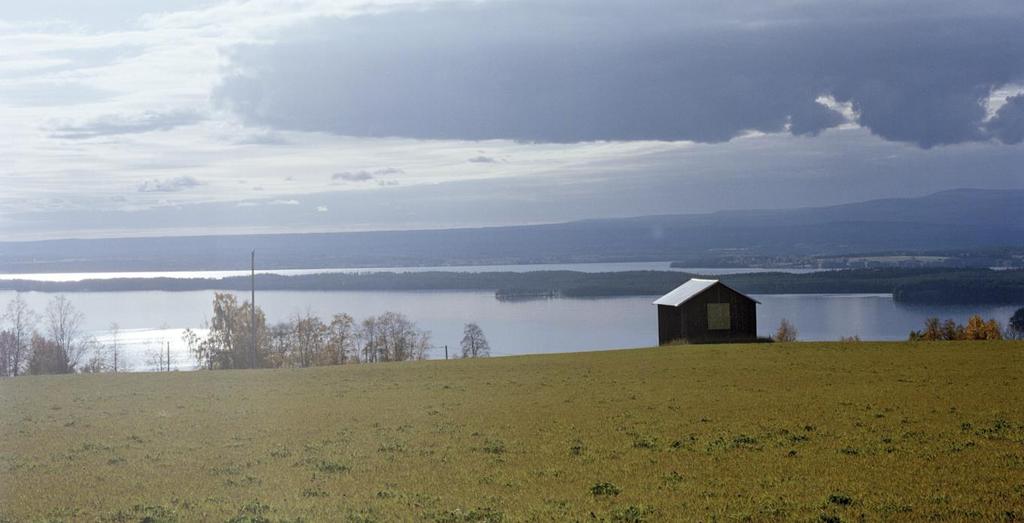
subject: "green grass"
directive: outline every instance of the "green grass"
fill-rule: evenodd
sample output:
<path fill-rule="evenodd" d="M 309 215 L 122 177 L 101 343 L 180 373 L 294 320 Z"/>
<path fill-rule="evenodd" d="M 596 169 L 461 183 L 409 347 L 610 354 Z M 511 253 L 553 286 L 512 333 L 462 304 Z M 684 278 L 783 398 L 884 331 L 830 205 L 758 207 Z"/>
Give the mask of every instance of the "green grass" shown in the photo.
<path fill-rule="evenodd" d="M 679 519 L 844 521 L 866 519 L 1006 520 L 1024 515 L 1024 342 L 950 342 L 946 343 L 820 343 L 700 346 L 464 361 L 369 365 L 299 370 L 233 371 L 134 375 L 27 377 L 0 381 L 0 520 L 210 521 L 526 521 L 577 520 L 632 521 Z"/>

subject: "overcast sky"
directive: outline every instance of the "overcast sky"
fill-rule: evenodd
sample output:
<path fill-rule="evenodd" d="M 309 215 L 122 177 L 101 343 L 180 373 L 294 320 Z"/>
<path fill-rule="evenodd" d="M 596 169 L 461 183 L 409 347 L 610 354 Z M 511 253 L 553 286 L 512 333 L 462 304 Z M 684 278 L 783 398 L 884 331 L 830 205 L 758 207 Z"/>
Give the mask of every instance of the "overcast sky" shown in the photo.
<path fill-rule="evenodd" d="M 536 223 L 599 217 L 821 205 L 892 196 L 915 196 L 958 187 L 1024 189 L 1024 1 L 880 1 L 590 1 L 260 0 L 244 1 L 35 0 L 4 5 L 0 18 L 0 239 L 16 239 L 237 232 L 331 231 Z"/>

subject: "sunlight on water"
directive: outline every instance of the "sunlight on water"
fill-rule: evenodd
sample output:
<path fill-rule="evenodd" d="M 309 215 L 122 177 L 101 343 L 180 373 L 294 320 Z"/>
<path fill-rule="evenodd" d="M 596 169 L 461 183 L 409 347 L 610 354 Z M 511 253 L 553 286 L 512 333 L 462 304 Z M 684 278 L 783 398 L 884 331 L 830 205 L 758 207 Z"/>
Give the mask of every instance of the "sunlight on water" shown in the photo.
<path fill-rule="evenodd" d="M 547 299 L 507 302 L 497 300 L 491 292 L 397 292 L 375 291 L 341 292 L 264 291 L 257 294 L 257 302 L 272 323 L 284 321 L 307 311 L 325 318 L 344 311 L 358 320 L 387 311 L 403 312 L 421 327 L 432 332 L 432 358 L 444 358 L 444 344 L 455 354 L 466 322 L 476 321 L 482 326 L 496 356 L 538 353 L 568 352 L 649 346 L 657 344 L 657 318 L 652 296 L 587 299 Z M 841 337 L 857 335 L 866 340 L 904 340 L 911 329 L 919 329 L 926 317 L 952 318 L 962 323 L 974 312 L 1005 323 L 1015 308 L 1011 306 L 906 306 L 895 303 L 888 294 L 861 294 L 853 295 L 754 295 L 763 304 L 758 307 L 758 334 L 769 336 L 784 317 L 796 325 L 801 340 L 835 340 Z M 149 361 L 154 351 L 170 343 L 173 368 L 188 369 L 195 367 L 180 337 L 185 328 L 200 329 L 211 314 L 213 291 L 164 292 L 142 291 L 138 292 L 87 292 L 67 294 L 75 306 L 86 314 L 84 329 L 102 344 L 110 344 L 109 324 L 116 321 L 121 329 L 119 338 L 131 370 L 148 370 L 156 366 Z M 32 292 L 23 294 L 32 308 L 41 313 L 53 294 Z M 6 303 L 15 293 L 0 291 L 0 303 Z M 248 293 L 238 293 L 240 300 L 248 300 Z"/>
<path fill-rule="evenodd" d="M 705 275 L 768 272 L 809 273 L 817 269 L 714 268 L 670 268 L 670 261 L 660 262 L 582 263 L 550 264 L 446 266 L 411 267 L 322 268 L 314 269 L 280 269 L 256 270 L 257 274 L 300 275 L 332 273 L 419 272 L 520 272 L 564 270 L 583 272 L 613 272 L 650 270 L 686 272 Z M 249 270 L 201 271 L 160 271 L 49 273 L 16 273 L 0 274 L 0 280 L 25 280 L 55 282 L 70 282 L 91 279 L 142 278 L 203 278 L 214 279 L 251 275 Z"/>

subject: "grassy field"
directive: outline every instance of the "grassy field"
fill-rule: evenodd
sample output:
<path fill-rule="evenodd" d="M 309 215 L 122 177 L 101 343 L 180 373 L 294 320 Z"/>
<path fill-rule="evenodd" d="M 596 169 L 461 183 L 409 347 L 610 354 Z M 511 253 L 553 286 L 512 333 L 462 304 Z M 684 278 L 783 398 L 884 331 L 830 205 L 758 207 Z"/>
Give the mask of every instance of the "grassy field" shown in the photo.
<path fill-rule="evenodd" d="M 1024 518 L 1024 342 L 947 343 L 819 343 L 701 346 L 465 361 L 367 365 L 316 369 L 89 376 L 27 377 L 0 381 L 0 520 L 209 521 L 464 521 L 859 520 L 1007 520 Z"/>

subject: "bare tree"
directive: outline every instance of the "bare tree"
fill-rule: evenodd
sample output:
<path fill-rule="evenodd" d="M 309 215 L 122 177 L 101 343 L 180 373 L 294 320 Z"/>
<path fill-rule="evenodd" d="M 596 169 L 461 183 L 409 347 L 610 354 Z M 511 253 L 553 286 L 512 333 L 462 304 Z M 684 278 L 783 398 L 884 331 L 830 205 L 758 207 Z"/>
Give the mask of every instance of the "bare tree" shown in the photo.
<path fill-rule="evenodd" d="M 291 364 L 291 351 L 293 344 L 293 325 L 289 322 L 281 322 L 271 327 L 268 331 L 269 341 L 269 353 L 268 360 L 271 367 L 283 367 Z"/>
<path fill-rule="evenodd" d="M 9 330 L 0 330 L 0 377 L 14 376 L 13 354 L 15 350 L 15 341 L 14 336 Z"/>
<path fill-rule="evenodd" d="M 163 372 L 169 369 L 168 362 L 166 362 L 164 348 L 162 342 L 154 348 L 151 344 L 145 353 L 146 361 L 149 368 L 158 372 Z"/>
<path fill-rule="evenodd" d="M 293 321 L 293 336 L 294 346 L 293 350 L 296 365 L 300 367 L 310 367 L 320 363 L 325 347 L 328 327 L 317 317 L 308 311 L 303 315 L 296 315 Z"/>
<path fill-rule="evenodd" d="M 774 337 L 773 336 L 774 341 L 781 342 L 791 342 L 796 341 L 798 334 L 797 328 L 790 322 L 786 319 L 782 319 Z"/>
<path fill-rule="evenodd" d="M 20 292 L 8 304 L 3 317 L 9 327 L 7 331 L 10 335 L 9 344 L 3 355 L 7 372 L 10 376 L 17 376 L 27 363 L 31 339 L 38 320 L 36 313 L 30 308 Z"/>
<path fill-rule="evenodd" d="M 1024 339 L 1024 307 L 1023 307 L 1016 310 L 1007 323 L 1004 337 L 1007 339 Z"/>
<path fill-rule="evenodd" d="M 402 314 L 394 312 L 386 312 L 376 317 L 370 317 L 363 321 L 359 336 L 363 343 L 362 351 L 367 361 L 401 361 L 425 359 L 430 346 L 430 333 L 418 328 L 415 323 Z"/>
<path fill-rule="evenodd" d="M 74 307 L 70 300 L 65 295 L 58 295 L 51 300 L 46 310 L 47 329 L 50 339 L 59 347 L 60 366 L 55 372 L 62 373 L 74 372 L 82 357 L 87 351 L 86 345 L 81 338 L 84 315 Z"/>
<path fill-rule="evenodd" d="M 207 338 L 200 337 L 196 332 L 191 329 L 186 329 L 182 335 L 182 339 L 185 344 L 189 354 L 197 361 L 199 368 L 213 369 L 213 360 L 210 354 L 210 345 Z"/>
<path fill-rule="evenodd" d="M 91 337 L 83 340 L 84 351 L 88 356 L 78 370 L 84 373 L 102 373 L 111 371 L 112 369 L 108 348 L 99 343 L 95 338 Z"/>
<path fill-rule="evenodd" d="M 377 317 L 371 316 L 362 320 L 358 335 L 362 345 L 362 361 L 367 362 L 375 362 L 379 361 L 380 353 L 380 341 L 381 335 Z"/>
<path fill-rule="evenodd" d="M 464 335 L 461 341 L 462 355 L 463 358 L 477 357 L 485 357 L 490 355 L 490 346 L 482 330 L 476 322 L 465 324 L 464 331 Z"/>
<path fill-rule="evenodd" d="M 326 359 L 323 363 L 336 365 L 343 364 L 356 357 L 356 340 L 354 320 L 350 315 L 344 313 L 335 315 L 328 326 L 327 341 L 325 353 Z"/>

